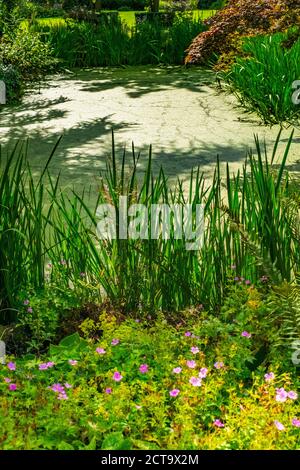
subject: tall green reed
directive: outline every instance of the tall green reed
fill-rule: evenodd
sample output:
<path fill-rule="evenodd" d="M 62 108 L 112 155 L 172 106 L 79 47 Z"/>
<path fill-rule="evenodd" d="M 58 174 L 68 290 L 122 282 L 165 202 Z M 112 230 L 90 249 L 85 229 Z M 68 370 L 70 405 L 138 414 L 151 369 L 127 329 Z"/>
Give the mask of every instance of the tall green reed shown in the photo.
<path fill-rule="evenodd" d="M 300 51 L 300 38 L 290 47 L 284 47 L 283 43 L 290 36 L 286 33 L 278 33 L 271 36 L 258 36 L 245 39 L 243 49 L 244 57 L 238 57 L 236 62 L 228 73 L 222 73 L 223 77 L 240 101 L 249 111 L 257 112 L 266 123 L 273 123 L 285 121 L 292 121 L 300 117 L 300 108 L 293 103 L 292 99 L 292 95 L 294 91 L 292 87 L 293 82 L 300 79 L 300 63 L 299 59 Z"/>
<path fill-rule="evenodd" d="M 1 317 L 5 320 L 15 317 L 15 313 L 12 308 L 16 303 L 16 295 L 22 288 L 31 287 L 42 289 L 44 285 L 44 268 L 47 250 L 46 236 L 48 223 L 51 217 L 52 205 L 47 193 L 42 175 L 37 181 L 33 176 L 26 158 L 27 152 L 27 144 L 17 144 L 8 156 L 0 155 L 0 305 Z M 55 146 L 43 171 L 46 172 L 56 148 Z M 52 187 L 54 196 L 57 189 L 57 183 Z"/>
<path fill-rule="evenodd" d="M 46 168 L 43 177 L 34 182 L 22 148 L 16 149 L 1 170 L 0 254 L 1 296 L 9 307 L 15 306 L 19 290 L 25 288 L 43 289 L 45 279 L 45 264 L 50 258 L 52 265 L 51 282 L 58 284 L 62 290 L 71 289 L 83 292 L 97 302 L 107 299 L 128 313 L 139 310 L 143 312 L 168 311 L 175 313 L 186 307 L 203 304 L 217 312 L 233 279 L 231 265 L 236 264 L 235 274 L 255 282 L 263 275 L 267 275 L 275 282 L 294 279 L 300 267 L 300 250 L 294 236 L 295 229 L 286 210 L 289 193 L 289 178 L 284 169 L 293 135 L 290 139 L 277 167 L 275 161 L 278 153 L 279 135 L 270 158 L 256 138 L 256 154 L 249 154 L 243 170 L 232 176 L 229 165 L 225 177 L 221 176 L 220 165 L 217 161 L 213 180 L 209 185 L 199 168 L 192 172 L 187 186 L 179 179 L 171 185 L 162 168 L 157 175 L 152 169 L 152 156 L 150 147 L 145 170 L 140 169 L 141 158 L 133 147 L 130 156 L 124 151 L 120 158 L 116 153 L 114 139 L 112 145 L 112 154 L 102 175 L 97 202 L 92 207 L 86 194 L 66 193 L 58 189 L 59 181 L 51 179 Z M 98 222 L 97 210 L 98 204 L 108 203 L 119 209 L 119 196 L 127 196 L 128 206 L 134 203 L 143 204 L 149 212 L 152 204 L 191 204 L 194 216 L 197 204 L 203 204 L 205 225 L 203 245 L 200 250 L 187 251 L 185 238 L 178 239 L 171 227 L 169 238 L 127 239 L 100 239 L 96 230 Z M 121 223 L 117 217 L 117 226 Z"/>
<path fill-rule="evenodd" d="M 256 138 L 256 155 L 249 154 L 244 170 L 232 176 L 228 166 L 225 180 L 221 177 L 219 161 L 212 182 L 209 186 L 199 168 L 191 174 L 187 189 L 179 179 L 175 185 L 171 185 L 162 169 L 157 176 L 152 172 L 151 148 L 148 156 L 147 167 L 143 173 L 138 171 L 139 156 L 133 147 L 129 160 L 124 151 L 120 164 L 115 152 L 114 142 L 112 157 L 103 176 L 98 203 L 112 203 L 118 210 L 120 194 L 127 197 L 129 203 L 139 203 L 149 208 L 153 204 L 191 204 L 195 216 L 196 204 L 204 205 L 205 225 L 203 247 L 197 251 L 187 251 L 185 239 L 177 239 L 172 229 L 169 239 L 124 240 L 119 238 L 112 240 L 98 240 L 96 234 L 97 219 L 96 210 L 91 211 L 81 196 L 76 196 L 76 204 L 69 205 L 69 212 L 58 203 L 61 225 L 67 227 L 68 233 L 62 236 L 78 248 L 74 254 L 75 266 L 79 265 L 87 271 L 90 285 L 95 288 L 100 296 L 108 296 L 112 302 L 124 307 L 128 311 L 140 308 L 145 311 L 165 310 L 176 311 L 188 306 L 203 303 L 213 308 L 219 308 L 229 283 L 232 279 L 231 264 L 237 265 L 236 274 L 254 282 L 265 274 L 275 281 L 293 279 L 299 267 L 299 247 L 294 241 L 292 227 L 284 209 L 289 190 L 288 179 L 284 171 L 292 136 L 282 157 L 279 169 L 274 164 L 280 136 L 278 137 L 270 160 Z M 72 250 L 67 246 L 63 257 L 72 256 Z M 72 218 L 74 213 L 77 222 Z M 61 243 L 55 244 L 61 248 Z"/>

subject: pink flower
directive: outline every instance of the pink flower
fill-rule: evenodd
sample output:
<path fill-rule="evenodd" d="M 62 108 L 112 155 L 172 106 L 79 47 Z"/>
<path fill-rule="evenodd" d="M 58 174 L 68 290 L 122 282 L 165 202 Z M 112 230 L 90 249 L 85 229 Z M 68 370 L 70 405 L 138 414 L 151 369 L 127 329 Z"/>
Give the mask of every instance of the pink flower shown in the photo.
<path fill-rule="evenodd" d="M 9 378 L 4 378 L 4 382 L 9 383 L 11 383 L 11 379 Z"/>
<path fill-rule="evenodd" d="M 194 386 L 200 387 L 202 384 L 202 383 L 201 379 L 193 376 L 193 377 L 190 378 L 189 383 Z"/>
<path fill-rule="evenodd" d="M 295 418 L 293 419 L 292 420 L 292 425 L 296 427 L 300 427 L 300 420 L 296 418 Z"/>
<path fill-rule="evenodd" d="M 268 373 L 267 372 L 264 376 L 266 382 L 269 382 L 275 379 L 275 374 L 272 372 Z"/>
<path fill-rule="evenodd" d="M 59 393 L 57 397 L 58 400 L 68 400 L 68 397 L 64 391 L 63 393 Z"/>
<path fill-rule="evenodd" d="M 97 349 L 96 347 L 96 351 L 99 355 L 103 355 L 106 354 L 106 350 L 103 348 L 98 347 Z"/>
<path fill-rule="evenodd" d="M 135 319 L 136 324 L 137 323 L 140 323 L 140 319 Z"/>
<path fill-rule="evenodd" d="M 78 361 L 76 360 L 70 360 L 68 361 L 71 366 L 76 366 L 78 363 Z"/>
<path fill-rule="evenodd" d="M 188 337 L 190 337 L 192 335 L 191 332 L 187 331 L 186 333 L 185 331 L 185 336 Z"/>
<path fill-rule="evenodd" d="M 220 369 L 224 367 L 224 363 L 222 362 L 220 362 L 218 361 L 214 363 L 214 366 L 216 369 Z"/>
<path fill-rule="evenodd" d="M 120 372 L 119 373 L 118 371 L 114 373 L 113 376 L 113 380 L 115 380 L 117 382 L 121 381 L 123 377 Z"/>
<path fill-rule="evenodd" d="M 63 386 L 60 383 L 54 384 L 49 388 L 56 393 L 65 393 L 64 388 L 64 386 Z"/>
<path fill-rule="evenodd" d="M 72 385 L 68 383 L 66 383 L 64 384 L 65 388 L 69 389 L 72 388 Z"/>
<path fill-rule="evenodd" d="M 13 362 L 9 362 L 7 365 L 8 369 L 12 371 L 15 371 L 16 369 L 16 363 Z"/>
<path fill-rule="evenodd" d="M 173 368 L 173 372 L 174 374 L 178 374 L 181 373 L 182 369 L 181 367 L 175 367 L 177 368 Z"/>
<path fill-rule="evenodd" d="M 24 306 L 29 305 L 29 301 L 27 298 L 25 301 L 24 299 L 23 305 L 26 305 Z"/>
<path fill-rule="evenodd" d="M 201 379 L 206 378 L 208 371 L 208 369 L 206 368 L 201 368 L 199 374 L 199 376 Z"/>
<path fill-rule="evenodd" d="M 171 397 L 177 397 L 180 392 L 180 390 L 178 389 L 172 389 L 169 393 Z"/>
<path fill-rule="evenodd" d="M 17 388 L 16 384 L 12 383 L 13 384 L 10 384 L 8 388 L 9 388 L 10 391 L 15 391 Z"/>
<path fill-rule="evenodd" d="M 30 306 L 27 310 L 28 313 L 33 313 L 33 310 Z"/>
<path fill-rule="evenodd" d="M 285 428 L 285 426 L 280 422 L 276 420 L 275 419 L 274 424 L 279 431 L 283 431 Z"/>
<path fill-rule="evenodd" d="M 287 394 L 287 396 L 289 399 L 296 400 L 298 398 L 298 394 L 294 391 L 289 391 Z"/>
<path fill-rule="evenodd" d="M 225 426 L 223 422 L 219 419 L 217 419 L 213 422 L 214 426 L 221 428 L 223 428 Z"/>
<path fill-rule="evenodd" d="M 288 394 L 284 389 L 285 388 L 277 388 L 276 391 L 276 396 L 275 398 L 277 402 L 285 402 L 287 400 Z"/>
<path fill-rule="evenodd" d="M 109 387 L 105 389 L 105 393 L 107 394 L 111 394 L 112 392 L 112 388 Z"/>
<path fill-rule="evenodd" d="M 140 405 L 135 405 L 136 409 L 139 410 L 143 407 Z"/>
<path fill-rule="evenodd" d="M 186 363 L 188 367 L 192 369 L 196 367 L 196 361 L 192 360 L 187 360 Z"/>
<path fill-rule="evenodd" d="M 139 368 L 139 371 L 143 374 L 147 373 L 149 368 L 147 364 L 141 364 Z"/>
<path fill-rule="evenodd" d="M 119 344 L 120 340 L 116 338 L 114 338 L 111 342 L 112 345 L 114 346 L 118 344 Z"/>
<path fill-rule="evenodd" d="M 194 347 L 190 347 L 192 348 L 190 349 L 193 354 L 196 354 L 200 352 L 198 351 L 200 351 L 198 347 L 192 346 Z"/>
<path fill-rule="evenodd" d="M 243 331 L 241 334 L 242 337 L 251 338 L 251 333 L 247 332 L 248 331 Z"/>
<path fill-rule="evenodd" d="M 251 283 L 251 281 L 249 280 L 245 280 L 245 284 L 248 285 L 252 284 Z"/>
<path fill-rule="evenodd" d="M 53 362 L 48 362 L 46 363 L 41 363 L 39 366 L 39 370 L 47 370 L 47 369 L 52 367 L 56 364 Z"/>

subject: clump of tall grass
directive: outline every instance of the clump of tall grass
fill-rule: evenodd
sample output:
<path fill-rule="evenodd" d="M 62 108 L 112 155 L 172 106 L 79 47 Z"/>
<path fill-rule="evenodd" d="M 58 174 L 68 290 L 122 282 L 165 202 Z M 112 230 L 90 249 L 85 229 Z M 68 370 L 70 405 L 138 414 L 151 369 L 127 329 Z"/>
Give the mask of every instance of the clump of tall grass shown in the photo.
<path fill-rule="evenodd" d="M 228 73 L 222 74 L 223 78 L 229 83 L 231 90 L 235 92 L 241 103 L 244 106 L 250 111 L 257 112 L 266 123 L 272 123 L 296 120 L 300 115 L 300 106 L 293 103 L 292 98 L 294 91 L 292 87 L 293 82 L 300 79 L 300 38 L 289 47 L 284 44 L 289 36 L 283 33 L 277 33 L 277 34 L 265 36 L 258 36 L 245 39 L 243 49 L 245 56 L 237 58 L 236 62 Z"/>
<path fill-rule="evenodd" d="M 75 289 L 78 284 L 100 302 L 106 298 L 129 313 L 139 309 L 144 312 L 161 310 L 175 312 L 189 306 L 202 304 L 217 311 L 226 293 L 228 283 L 233 277 L 230 265 L 235 264 L 235 275 L 254 282 L 262 276 L 267 276 L 275 281 L 293 280 L 300 267 L 300 248 L 295 236 L 295 229 L 286 206 L 289 195 L 289 179 L 284 170 L 292 136 L 281 159 L 280 167 L 276 169 L 275 160 L 280 135 L 275 143 L 273 155 L 269 159 L 256 139 L 256 155 L 249 154 L 243 170 L 232 176 L 228 166 L 226 179 L 221 177 L 219 163 L 217 163 L 212 183 L 208 186 L 199 168 L 191 173 L 188 190 L 183 188 L 183 182 L 179 180 L 175 186 L 170 184 L 162 169 L 157 176 L 152 170 L 151 148 L 145 171 L 138 170 L 139 158 L 133 147 L 130 157 L 124 152 L 120 161 L 116 155 L 114 141 L 112 147 L 112 154 L 102 178 L 97 203 L 91 208 L 84 194 L 69 194 L 58 192 L 58 181 L 50 179 L 46 167 L 43 177 L 35 183 L 25 159 L 25 149 L 15 150 L 1 170 L 0 181 L 0 226 L 1 298 L 5 300 L 7 306 L 14 307 L 19 290 L 26 288 L 42 289 L 45 281 L 44 265 L 49 258 L 52 264 L 51 282 L 58 283 L 61 289 Z M 186 250 L 186 238 L 178 238 L 172 228 L 169 238 L 125 239 L 117 235 L 115 239 L 100 239 L 96 230 L 98 222 L 97 207 L 100 202 L 119 207 L 119 196 L 127 196 L 128 204 L 139 203 L 149 208 L 152 204 L 190 204 L 194 217 L 198 203 L 203 205 L 205 226 L 203 245 L 199 250 Z"/>
<path fill-rule="evenodd" d="M 194 37 L 205 29 L 201 18 L 194 18 L 192 14 L 176 15 L 173 25 L 168 28 L 164 27 L 159 21 L 144 22 L 131 28 L 118 17 L 96 25 L 85 22 L 77 22 L 70 20 L 59 24 L 34 22 L 30 27 L 31 30 L 41 33 L 43 40 L 51 45 L 57 58 L 61 59 L 67 67 L 82 67 L 155 64 L 182 64 L 184 59 L 185 51 Z"/>
<path fill-rule="evenodd" d="M 44 268 L 47 257 L 47 250 L 46 235 L 52 210 L 51 200 L 47 195 L 43 175 L 39 180 L 35 180 L 26 159 L 27 151 L 26 145 L 17 144 L 8 157 L 4 156 L 0 150 L 0 304 L 1 318 L 5 320 L 15 316 L 11 308 L 16 304 L 16 296 L 21 289 L 32 287 L 37 290 L 43 288 L 45 279 Z M 58 185 L 54 185 L 51 190 L 54 198 Z M 47 174 L 47 167 L 55 151 L 55 147 L 44 170 Z"/>

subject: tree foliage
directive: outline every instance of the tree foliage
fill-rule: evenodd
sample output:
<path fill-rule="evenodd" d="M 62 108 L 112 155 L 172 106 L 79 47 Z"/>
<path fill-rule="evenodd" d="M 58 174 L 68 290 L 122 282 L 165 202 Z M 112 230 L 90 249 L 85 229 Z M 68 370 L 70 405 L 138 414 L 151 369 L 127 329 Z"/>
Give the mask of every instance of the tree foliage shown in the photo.
<path fill-rule="evenodd" d="M 284 31 L 291 26 L 300 25 L 300 0 L 229 0 L 228 4 L 213 17 L 205 21 L 210 30 L 200 34 L 195 38 L 190 47 L 186 59 L 186 63 L 195 64 L 205 63 L 215 54 L 229 53 L 237 48 L 241 37 L 267 33 L 272 33 L 280 31 Z"/>

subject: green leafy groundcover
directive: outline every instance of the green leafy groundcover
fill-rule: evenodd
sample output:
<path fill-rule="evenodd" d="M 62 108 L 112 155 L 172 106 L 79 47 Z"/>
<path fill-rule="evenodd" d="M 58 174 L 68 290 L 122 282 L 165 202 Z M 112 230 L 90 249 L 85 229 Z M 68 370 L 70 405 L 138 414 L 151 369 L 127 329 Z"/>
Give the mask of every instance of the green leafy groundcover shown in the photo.
<path fill-rule="evenodd" d="M 267 367 L 260 365 L 252 372 L 255 355 L 256 333 L 248 326 L 246 320 L 228 323 L 202 313 L 200 317 L 190 312 L 177 324 L 172 326 L 162 317 L 156 320 L 133 318 L 121 322 L 112 315 L 102 312 L 97 323 L 87 318 L 81 326 L 82 337 L 77 333 L 63 339 L 59 345 L 52 346 L 45 357 L 28 356 L 21 358 L 8 357 L 6 365 L 0 366 L 0 407 L 0 449 L 225 449 L 299 449 L 300 408 L 296 393 L 298 382 L 292 373 L 283 373 L 275 361 Z M 254 299 L 247 308 L 256 308 Z M 98 332 L 99 339 L 91 339 Z M 242 289 L 253 289 L 247 285 Z"/>

